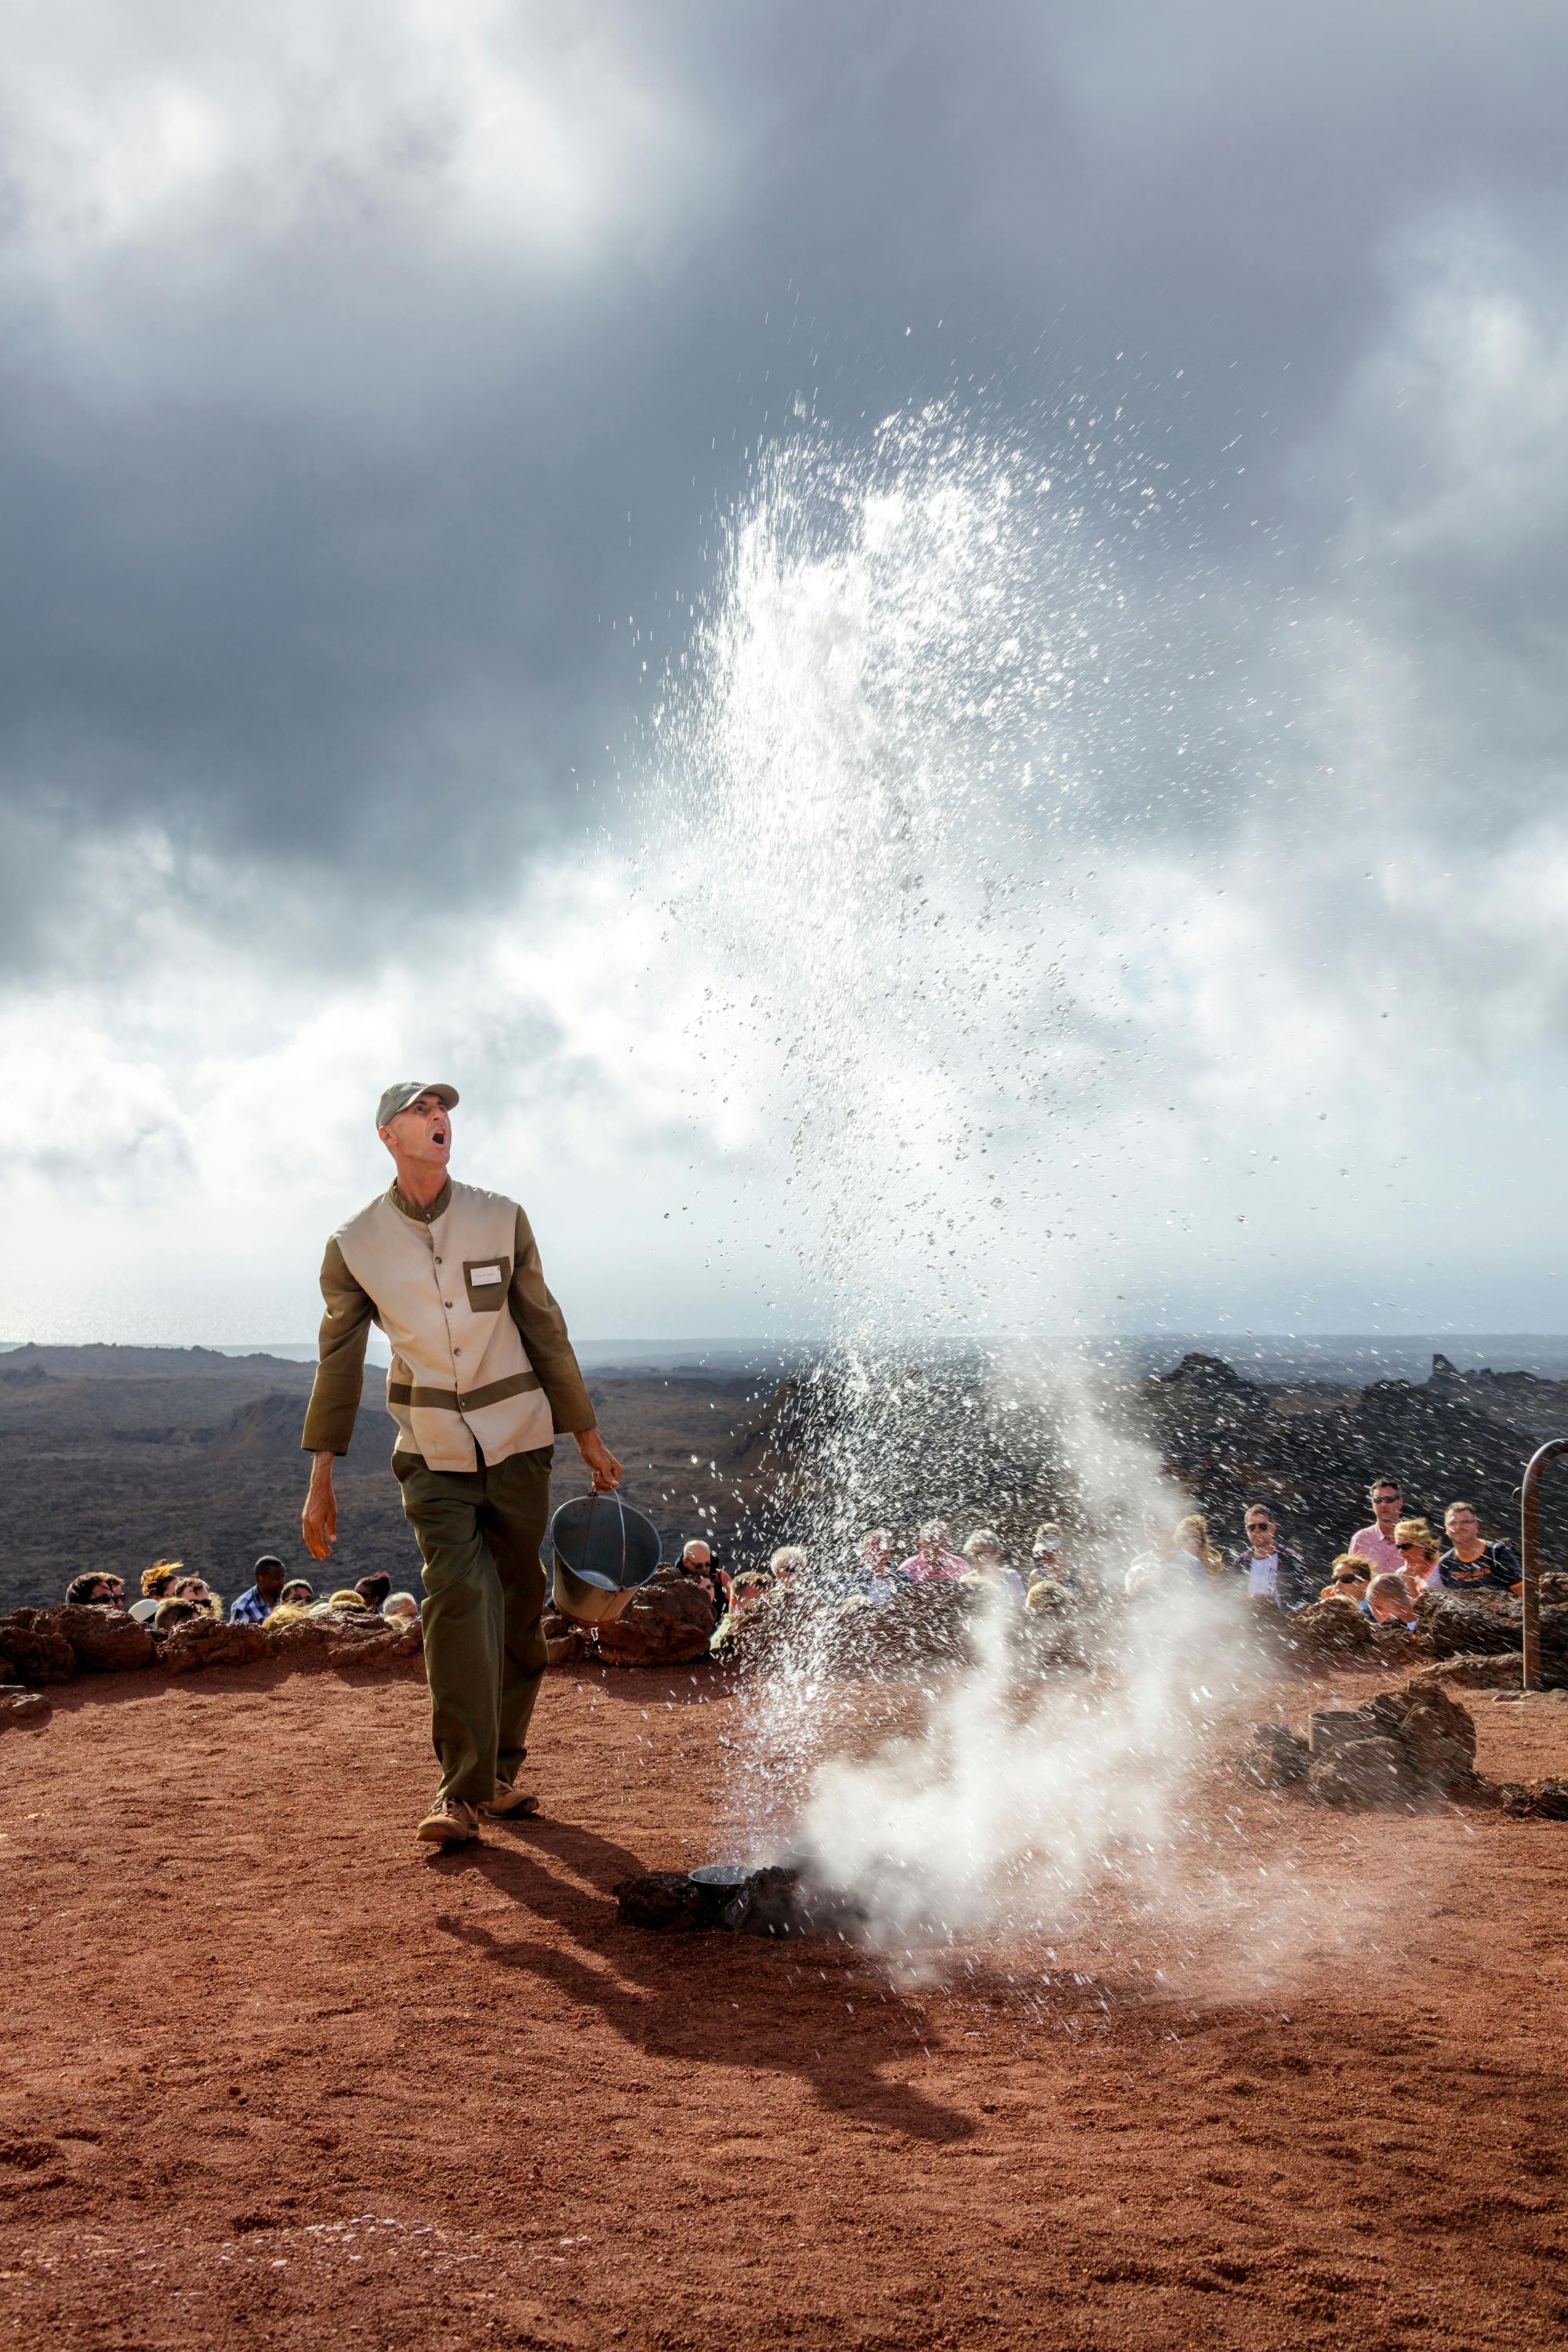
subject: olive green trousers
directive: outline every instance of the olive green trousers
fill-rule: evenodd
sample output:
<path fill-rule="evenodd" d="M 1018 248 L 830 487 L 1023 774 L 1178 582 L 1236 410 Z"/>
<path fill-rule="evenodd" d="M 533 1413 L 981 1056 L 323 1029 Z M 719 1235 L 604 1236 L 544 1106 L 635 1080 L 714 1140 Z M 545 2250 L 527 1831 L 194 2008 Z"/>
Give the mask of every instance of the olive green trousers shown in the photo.
<path fill-rule="evenodd" d="M 513 1782 L 526 1751 L 526 1735 L 548 1658 L 542 1626 L 545 1579 L 539 1554 L 548 1522 L 552 1447 L 545 1446 L 465 1473 L 432 1471 L 419 1455 L 394 1454 L 405 1513 L 421 1548 L 425 1596 L 421 1614 L 434 1746 L 442 1770 L 438 1794 L 478 1805 L 494 1795 L 497 1778 Z"/>

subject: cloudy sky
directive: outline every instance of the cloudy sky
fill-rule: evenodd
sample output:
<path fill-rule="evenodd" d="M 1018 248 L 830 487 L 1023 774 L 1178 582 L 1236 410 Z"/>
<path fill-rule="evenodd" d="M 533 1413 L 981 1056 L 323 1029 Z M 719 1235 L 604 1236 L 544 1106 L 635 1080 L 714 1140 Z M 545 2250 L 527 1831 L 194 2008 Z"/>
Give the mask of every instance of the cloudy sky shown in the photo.
<path fill-rule="evenodd" d="M 1562 121 L 1568 19 L 1546 5 L 1025 5 L 298 0 L 216 10 L 190 0 L 0 0 L 0 585 L 9 619 L 0 656 L 0 1029 L 17 1128 L 5 1181 L 18 1235 L 0 1336 L 230 1340 L 307 1338 L 321 1236 L 384 1179 L 370 1109 L 391 1076 L 449 1076 L 461 1088 L 459 1171 L 524 1197 L 575 1328 L 593 1339 L 817 1330 L 853 1300 L 999 1322 L 1279 1329 L 1568 1329 L 1557 1171 L 1568 1149 L 1568 666 L 1563 662 L 1568 386 Z"/>

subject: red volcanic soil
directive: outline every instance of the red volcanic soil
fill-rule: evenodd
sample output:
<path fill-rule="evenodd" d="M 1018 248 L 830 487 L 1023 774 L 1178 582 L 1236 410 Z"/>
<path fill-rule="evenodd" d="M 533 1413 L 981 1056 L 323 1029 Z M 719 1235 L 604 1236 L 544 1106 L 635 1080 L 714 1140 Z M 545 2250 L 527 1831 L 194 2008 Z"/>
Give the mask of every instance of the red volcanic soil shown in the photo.
<path fill-rule="evenodd" d="M 535 1747 L 548 1814 L 454 1857 L 427 1856 L 408 1832 L 432 1781 L 418 1684 L 255 1675 L 105 1678 L 66 1687 L 46 1728 L 6 1736 L 0 1853 L 7 1916 L 0 2150 L 0 2345 L 183 2347 L 1546 2347 L 1568 2334 L 1568 2106 L 1562 2080 L 1568 1826 L 1465 1812 L 1347 1819 L 1215 1780 L 1199 1801 L 1198 1853 L 1223 1853 L 1230 1908 L 1209 1918 L 1201 1884 L 1167 1923 L 1101 1921 L 1049 1974 L 994 1956 L 947 1985 L 899 1991 L 866 1955 L 729 1937 L 665 1938 L 621 1927 L 607 1890 L 624 1873 L 709 1856 L 737 1705 L 715 1678 L 628 1673 L 550 1678 Z M 1568 1705 L 1475 1703 L 1484 1769 L 1510 1778 L 1568 1771 Z M 1290 1896 L 1251 1916 L 1236 1892 L 1254 1884 Z"/>

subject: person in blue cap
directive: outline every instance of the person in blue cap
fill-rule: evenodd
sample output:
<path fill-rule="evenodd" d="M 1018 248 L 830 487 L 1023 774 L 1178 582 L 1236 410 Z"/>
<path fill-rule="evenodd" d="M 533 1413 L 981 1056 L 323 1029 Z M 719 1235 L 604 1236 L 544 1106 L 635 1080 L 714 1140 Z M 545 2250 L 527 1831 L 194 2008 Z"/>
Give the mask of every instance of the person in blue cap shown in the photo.
<path fill-rule="evenodd" d="M 546 1663 L 541 1545 L 550 1515 L 550 1478 L 555 1433 L 571 1433 L 598 1490 L 616 1488 L 622 1467 L 604 1444 L 563 1317 L 543 1279 L 537 1245 L 523 1208 L 506 1196 L 455 1182 L 447 1173 L 457 1089 L 443 1082 L 401 1082 L 384 1090 L 376 1110 L 376 1129 L 396 1168 L 393 1185 L 329 1237 L 320 1278 L 326 1310 L 301 1444 L 313 1459 L 300 1525 L 314 1559 L 328 1558 L 337 1535 L 332 1463 L 348 1449 L 360 1404 L 370 1323 L 379 1323 L 392 1346 L 385 1400 L 396 1427 L 392 1464 L 423 1559 L 423 1634 L 440 1784 L 416 1834 L 437 1846 L 462 1845 L 479 1835 L 481 1812 L 510 1817 L 537 1811 L 539 1800 L 518 1786 L 527 1731 Z"/>

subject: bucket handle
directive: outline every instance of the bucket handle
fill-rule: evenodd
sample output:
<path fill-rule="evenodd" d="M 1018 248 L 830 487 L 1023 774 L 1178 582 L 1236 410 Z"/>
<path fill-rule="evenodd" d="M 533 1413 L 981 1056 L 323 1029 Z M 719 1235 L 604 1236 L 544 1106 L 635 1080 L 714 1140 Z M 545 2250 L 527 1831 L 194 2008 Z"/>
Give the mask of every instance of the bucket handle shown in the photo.
<path fill-rule="evenodd" d="M 589 1501 L 593 1507 L 602 1500 L 614 1499 L 617 1509 L 621 1544 L 620 1570 L 616 1580 L 618 1589 L 624 1589 L 626 1560 L 626 1538 L 624 1506 L 618 1489 L 612 1489 L 607 1496 L 603 1489 L 590 1488 Z"/>

